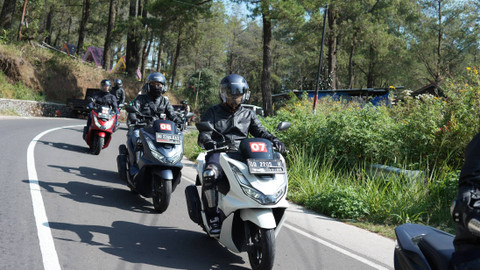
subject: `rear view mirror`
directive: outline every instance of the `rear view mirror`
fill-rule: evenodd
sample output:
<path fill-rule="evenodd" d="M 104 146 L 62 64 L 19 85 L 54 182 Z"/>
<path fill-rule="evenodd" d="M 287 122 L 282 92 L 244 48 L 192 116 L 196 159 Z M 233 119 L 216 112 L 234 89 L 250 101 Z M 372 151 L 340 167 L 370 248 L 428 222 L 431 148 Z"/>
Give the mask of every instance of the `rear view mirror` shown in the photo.
<path fill-rule="evenodd" d="M 291 123 L 286 121 L 283 121 L 279 123 L 277 127 L 276 131 L 282 131 L 286 130 L 290 127 Z"/>

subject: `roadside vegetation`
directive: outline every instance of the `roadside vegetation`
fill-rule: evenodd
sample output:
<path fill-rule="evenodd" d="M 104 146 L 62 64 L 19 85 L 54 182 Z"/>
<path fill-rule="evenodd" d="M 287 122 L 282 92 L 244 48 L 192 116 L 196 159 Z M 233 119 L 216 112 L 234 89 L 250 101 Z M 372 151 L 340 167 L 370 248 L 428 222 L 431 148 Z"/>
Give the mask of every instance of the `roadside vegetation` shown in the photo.
<path fill-rule="evenodd" d="M 408 92 L 396 100 L 394 105 L 376 107 L 369 105 L 361 106 L 357 103 L 350 103 L 329 99 L 321 99 L 316 114 L 312 114 L 312 104 L 311 100 L 291 98 L 278 112 L 276 116 L 262 119 L 264 125 L 272 132 L 280 121 L 289 121 L 293 124 L 288 131 L 275 134 L 287 145 L 290 152 L 287 156 L 289 180 L 288 199 L 325 215 L 346 221 L 393 238 L 393 228 L 397 225 L 408 222 L 427 224 L 453 233 L 454 225 L 449 214 L 449 208 L 456 195 L 459 171 L 463 162 L 463 153 L 467 144 L 480 128 L 480 97 L 479 76 L 476 68 L 467 68 L 465 77 L 449 82 L 442 88 L 445 98 L 438 98 L 430 95 L 410 96 Z M 196 144 L 198 132 L 191 132 L 185 137 L 188 158 L 194 159 L 200 150 Z M 386 173 L 372 168 L 373 164 L 387 165 L 417 173 L 407 174 Z"/>

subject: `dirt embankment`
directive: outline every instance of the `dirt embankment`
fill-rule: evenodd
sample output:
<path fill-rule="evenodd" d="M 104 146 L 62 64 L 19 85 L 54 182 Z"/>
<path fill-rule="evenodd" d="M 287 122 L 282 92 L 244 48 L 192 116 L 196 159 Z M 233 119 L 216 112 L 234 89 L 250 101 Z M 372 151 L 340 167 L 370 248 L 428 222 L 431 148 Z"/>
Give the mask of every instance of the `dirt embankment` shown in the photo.
<path fill-rule="evenodd" d="M 9 83 L 13 84 L 18 82 L 22 82 L 27 87 L 38 93 L 43 93 L 47 102 L 66 103 L 67 98 L 83 98 L 87 88 L 98 88 L 101 80 L 106 78 L 112 80 L 118 78 L 123 81 L 128 101 L 135 98 L 143 83 L 133 78 L 127 77 L 122 74 L 112 74 L 94 66 L 93 64 L 83 62 L 77 58 L 75 59 L 65 54 L 53 51 L 43 48 L 37 46 L 27 45 L 17 47 L 0 45 L 0 71 L 6 75 Z M 176 104 L 178 101 L 173 94 L 166 92 L 172 104 Z"/>

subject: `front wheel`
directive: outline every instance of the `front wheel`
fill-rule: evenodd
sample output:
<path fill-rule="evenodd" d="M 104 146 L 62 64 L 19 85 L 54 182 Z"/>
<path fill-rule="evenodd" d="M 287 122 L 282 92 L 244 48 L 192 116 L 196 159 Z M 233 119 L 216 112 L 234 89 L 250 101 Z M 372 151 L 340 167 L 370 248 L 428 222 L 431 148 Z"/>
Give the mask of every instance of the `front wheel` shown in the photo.
<path fill-rule="evenodd" d="M 97 136 L 94 137 L 93 141 L 92 150 L 94 155 L 99 155 L 100 152 L 103 147 L 105 142 L 105 138 L 97 135 Z"/>
<path fill-rule="evenodd" d="M 168 208 L 172 191 L 172 181 L 166 181 L 157 176 L 155 176 L 152 181 L 152 199 L 155 211 L 159 213 L 162 213 Z"/>
<path fill-rule="evenodd" d="M 253 270 L 269 270 L 273 268 L 274 259 L 275 251 L 275 234 L 274 229 L 264 229 L 252 224 L 250 231 L 249 244 L 251 245 L 247 252 L 248 254 L 250 263 Z"/>

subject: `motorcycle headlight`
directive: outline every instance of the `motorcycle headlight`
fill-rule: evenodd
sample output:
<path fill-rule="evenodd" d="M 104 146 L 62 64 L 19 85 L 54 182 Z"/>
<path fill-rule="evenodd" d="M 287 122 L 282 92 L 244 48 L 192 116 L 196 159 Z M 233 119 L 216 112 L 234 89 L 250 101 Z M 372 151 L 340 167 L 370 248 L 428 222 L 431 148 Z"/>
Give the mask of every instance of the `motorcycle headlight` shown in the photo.
<path fill-rule="evenodd" d="M 244 193 L 251 198 L 260 204 L 264 205 L 268 205 L 275 204 L 285 195 L 287 185 L 284 182 L 281 186 L 273 195 L 266 195 L 261 192 L 253 187 L 239 168 L 232 164 L 230 164 L 233 172 Z"/>
<path fill-rule="evenodd" d="M 103 125 L 98 121 L 98 117 L 94 115 L 94 117 L 93 117 L 95 125 L 99 128 L 105 130 L 110 129 L 114 123 L 114 119 L 108 120 L 110 121 L 105 122 L 105 124 Z"/>
<path fill-rule="evenodd" d="M 151 152 L 154 157 L 155 158 L 163 163 L 170 164 L 175 164 L 179 162 L 183 157 L 183 154 L 182 147 L 175 147 L 173 151 L 175 151 L 173 155 L 171 157 L 167 157 L 157 151 L 157 148 L 155 144 L 151 138 L 145 135 L 145 139 Z"/>

